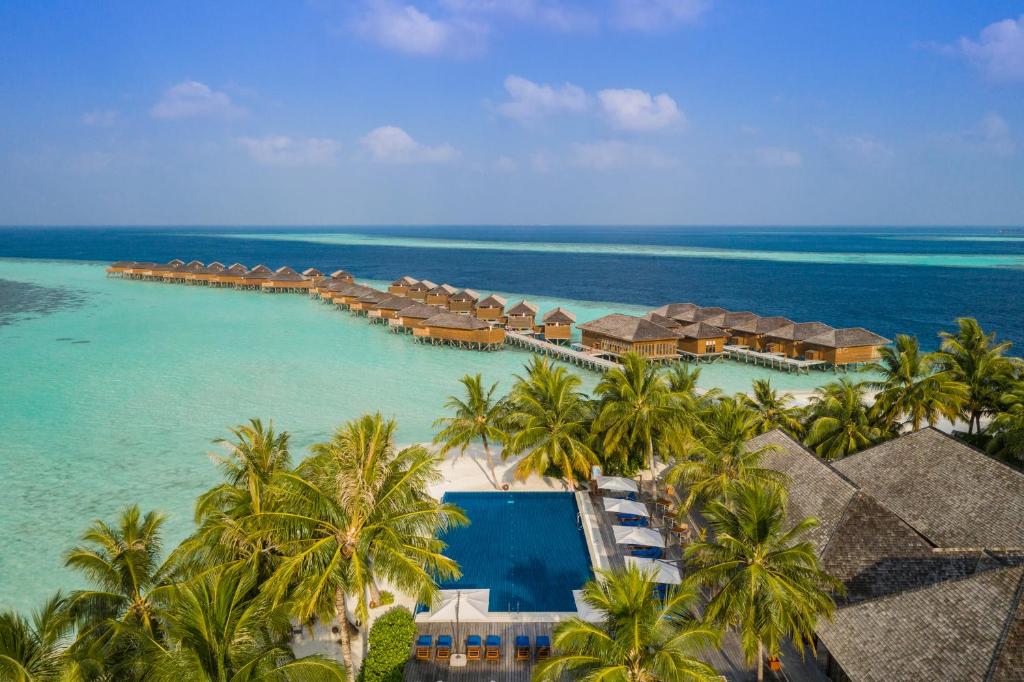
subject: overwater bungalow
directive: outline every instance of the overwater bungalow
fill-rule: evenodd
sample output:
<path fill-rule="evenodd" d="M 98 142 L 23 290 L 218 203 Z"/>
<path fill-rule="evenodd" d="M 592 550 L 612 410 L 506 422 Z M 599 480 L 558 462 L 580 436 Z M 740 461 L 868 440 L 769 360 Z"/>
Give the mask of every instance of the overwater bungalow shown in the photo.
<path fill-rule="evenodd" d="M 543 334 L 545 340 L 557 343 L 566 343 L 571 340 L 572 332 L 572 326 L 576 320 L 576 316 L 571 312 L 561 307 L 557 307 L 544 314 L 542 318 Z"/>
<path fill-rule="evenodd" d="M 493 294 L 476 303 L 474 310 L 475 316 L 479 319 L 489 322 L 504 323 L 505 319 L 504 311 L 506 304 L 506 300 L 500 296 Z"/>
<path fill-rule="evenodd" d="M 833 329 L 804 339 L 801 345 L 803 358 L 807 360 L 822 360 L 836 366 L 867 363 L 878 359 L 880 347 L 890 344 L 890 340 L 860 327 Z"/>
<path fill-rule="evenodd" d="M 374 289 L 369 290 L 371 291 L 366 292 L 349 305 L 349 309 L 354 312 L 365 314 L 377 304 L 392 296 L 385 292 Z"/>
<path fill-rule="evenodd" d="M 692 321 L 695 322 L 707 321 L 713 318 L 724 317 L 729 311 L 720 307 L 710 306 L 712 307 L 702 307 L 692 313 Z"/>
<path fill-rule="evenodd" d="M 429 280 L 421 280 L 409 286 L 407 296 L 419 302 L 425 302 L 427 293 L 439 285 Z"/>
<path fill-rule="evenodd" d="M 762 339 L 765 334 L 787 325 L 795 324 L 792 320 L 779 316 L 758 317 L 745 321 L 738 322 L 733 326 L 730 341 L 731 345 L 743 346 L 758 351 L 765 350 L 762 346 Z"/>
<path fill-rule="evenodd" d="M 728 333 L 721 329 L 705 322 L 696 322 L 689 325 L 685 325 L 674 331 L 681 337 L 678 342 L 678 349 L 681 354 L 699 359 L 703 357 L 714 357 L 723 353 L 725 344 L 728 338 Z"/>
<path fill-rule="evenodd" d="M 588 348 L 617 356 L 632 352 L 653 360 L 673 360 L 678 358 L 678 344 L 681 338 L 679 333 L 665 328 L 645 318 L 615 313 L 578 325 L 582 335 L 582 345 Z"/>
<path fill-rule="evenodd" d="M 452 294 L 448 300 L 449 311 L 461 314 L 472 314 L 473 310 L 479 299 L 479 295 L 476 291 L 469 289 L 462 289 Z"/>
<path fill-rule="evenodd" d="M 283 266 L 270 275 L 269 280 L 262 284 L 261 290 L 265 292 L 274 293 L 304 293 L 308 292 L 312 285 L 312 280 L 298 273 L 290 267 Z"/>
<path fill-rule="evenodd" d="M 804 322 L 802 323 L 785 324 L 762 335 L 761 343 L 763 348 L 769 352 L 783 353 L 787 357 L 795 358 L 803 356 L 803 342 L 808 338 L 834 330 L 831 326 L 820 322 Z"/>
<path fill-rule="evenodd" d="M 493 326 L 471 316 L 447 312 L 438 313 L 422 321 L 413 331 L 414 337 L 433 343 L 443 343 L 463 348 L 486 349 L 500 348 L 505 339 L 505 330 L 497 326 Z"/>
<path fill-rule="evenodd" d="M 451 296 L 459 290 L 448 284 L 443 284 L 435 287 L 426 293 L 425 299 L 425 303 L 447 309 L 448 303 Z"/>
<path fill-rule="evenodd" d="M 659 307 L 651 312 L 680 322 L 693 322 L 693 315 L 701 308 L 693 303 L 673 303 Z"/>
<path fill-rule="evenodd" d="M 373 306 L 367 310 L 368 317 L 383 320 L 387 320 L 396 319 L 400 311 L 411 306 L 420 304 L 404 296 L 390 295 L 388 297 Z"/>
<path fill-rule="evenodd" d="M 156 264 L 151 262 L 128 262 L 131 264 L 124 268 L 120 274 L 121 277 L 131 279 L 145 279 L 146 275 Z"/>
<path fill-rule="evenodd" d="M 378 291 L 367 286 L 356 284 L 343 285 L 332 297 L 332 302 L 336 305 L 344 307 L 350 307 L 358 302 L 361 297 L 373 292 Z"/>
<path fill-rule="evenodd" d="M 247 267 L 239 263 L 234 263 L 223 271 L 210 279 L 210 285 L 217 287 L 236 287 L 241 285 L 244 281 L 244 276 L 248 271 Z"/>
<path fill-rule="evenodd" d="M 241 283 L 236 285 L 237 288 L 252 290 L 260 290 L 264 282 L 268 281 L 273 273 L 271 269 L 264 265 L 260 264 L 251 269 L 241 277 Z"/>
<path fill-rule="evenodd" d="M 522 300 L 511 306 L 506 312 L 506 326 L 509 330 L 524 333 L 534 333 L 538 331 L 536 323 L 536 316 L 538 312 L 537 306 L 525 300 Z"/>
<path fill-rule="evenodd" d="M 389 285 L 388 292 L 394 295 L 403 296 L 408 296 L 409 290 L 412 286 L 416 285 L 419 281 L 409 276 L 401 276 Z"/>
<path fill-rule="evenodd" d="M 324 277 L 324 273 L 318 269 L 310 267 L 305 270 L 301 272 L 302 276 L 306 277 L 313 280 Z"/>
<path fill-rule="evenodd" d="M 652 311 L 644 315 L 643 318 L 670 330 L 677 331 L 686 324 Z"/>
<path fill-rule="evenodd" d="M 137 264 L 133 261 L 116 261 L 106 268 L 106 272 L 108 276 L 113 275 L 122 276 L 133 268 Z"/>
<path fill-rule="evenodd" d="M 332 272 L 329 276 L 332 281 L 348 283 L 354 283 L 354 278 L 352 274 L 347 271 L 342 269 L 339 269 Z"/>
<path fill-rule="evenodd" d="M 431 306 L 424 303 L 414 302 L 416 304 L 400 309 L 394 319 L 389 320 L 389 324 L 395 329 L 408 332 L 420 327 L 424 321 L 439 314 L 438 310 L 435 306 Z"/>

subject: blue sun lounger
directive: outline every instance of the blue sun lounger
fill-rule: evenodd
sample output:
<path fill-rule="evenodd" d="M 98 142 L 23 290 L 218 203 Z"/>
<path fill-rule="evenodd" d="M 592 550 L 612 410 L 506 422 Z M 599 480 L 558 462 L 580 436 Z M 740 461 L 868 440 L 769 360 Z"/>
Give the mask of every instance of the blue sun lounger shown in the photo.
<path fill-rule="evenodd" d="M 432 642 L 433 644 L 432 636 L 428 634 L 420 635 L 416 641 L 415 650 L 415 660 L 427 661 L 430 660 L 431 656 Z"/>
<path fill-rule="evenodd" d="M 491 634 L 487 636 L 485 643 L 485 661 L 497 662 L 500 658 L 501 639 L 500 636 Z"/>
<path fill-rule="evenodd" d="M 545 635 L 536 636 L 535 643 L 535 653 L 537 661 L 548 659 L 551 654 L 551 645 L 549 636 Z"/>
<path fill-rule="evenodd" d="M 522 635 L 518 635 L 515 639 L 515 661 L 529 661 L 531 649 L 530 644 L 529 637 Z"/>
<path fill-rule="evenodd" d="M 478 635 L 469 635 L 466 640 L 466 655 L 467 661 L 479 661 L 482 657 L 482 650 L 483 650 L 481 637 Z"/>
<path fill-rule="evenodd" d="M 641 516 L 627 515 L 620 514 L 618 517 L 618 525 L 634 527 L 648 527 L 649 523 L 647 518 Z"/>
<path fill-rule="evenodd" d="M 642 558 L 659 559 L 663 557 L 663 552 L 661 548 L 653 547 L 635 547 L 630 550 L 630 556 Z"/>
<path fill-rule="evenodd" d="M 450 635 L 440 635 L 437 639 L 437 643 L 435 651 L 435 660 L 442 661 L 446 661 L 450 660 L 451 655 L 452 639 Z"/>

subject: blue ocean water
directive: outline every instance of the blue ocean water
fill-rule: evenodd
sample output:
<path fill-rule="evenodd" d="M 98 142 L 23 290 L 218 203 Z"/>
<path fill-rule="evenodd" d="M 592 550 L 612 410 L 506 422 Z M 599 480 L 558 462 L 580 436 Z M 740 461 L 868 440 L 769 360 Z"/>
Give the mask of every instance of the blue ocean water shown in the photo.
<path fill-rule="evenodd" d="M 566 493 L 538 492 L 506 493 L 491 492 L 465 493 L 446 493 L 443 499 L 464 509 L 471 522 L 468 526 L 452 529 L 443 538 L 449 544 L 445 554 L 457 561 L 462 569 L 462 578 L 441 584 L 442 589 L 490 588 L 490 611 L 571 611 L 575 609 L 572 590 L 578 589 L 591 578 L 591 568 L 585 539 L 577 520 L 578 509 L 573 495 Z"/>

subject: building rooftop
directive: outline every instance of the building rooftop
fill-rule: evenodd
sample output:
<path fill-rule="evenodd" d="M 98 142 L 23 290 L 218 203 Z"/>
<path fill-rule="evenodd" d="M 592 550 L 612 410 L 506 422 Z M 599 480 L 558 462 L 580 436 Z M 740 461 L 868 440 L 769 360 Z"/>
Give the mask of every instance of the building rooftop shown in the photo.
<path fill-rule="evenodd" d="M 693 315 L 700 307 L 693 303 L 671 303 L 655 309 L 652 312 L 662 316 L 681 321 L 688 322 L 693 321 Z"/>
<path fill-rule="evenodd" d="M 537 306 L 525 300 L 522 300 L 511 306 L 506 312 L 510 316 L 534 316 L 537 314 L 538 310 Z"/>
<path fill-rule="evenodd" d="M 667 329 L 647 319 L 623 314 L 614 313 L 579 325 L 580 329 L 601 334 L 626 341 L 673 340 L 681 338 L 677 332 Z"/>
<path fill-rule="evenodd" d="M 782 326 L 795 324 L 792 320 L 779 316 L 773 316 L 769 317 L 755 317 L 745 321 L 740 321 L 734 324 L 733 329 L 739 332 L 753 334 L 763 334 L 777 329 Z"/>
<path fill-rule="evenodd" d="M 455 313 L 447 312 L 437 313 L 435 308 L 435 315 L 424 320 L 421 326 L 428 327 L 434 327 L 448 329 L 473 330 L 479 330 L 488 329 L 489 325 L 482 321 L 469 315 L 462 315 Z"/>
<path fill-rule="evenodd" d="M 576 322 L 576 318 L 575 314 L 561 307 L 556 307 L 543 315 L 542 322 L 546 324 L 572 324 Z"/>
<path fill-rule="evenodd" d="M 484 308 L 504 308 L 507 303 L 504 298 L 495 294 L 492 294 L 477 303 L 477 307 Z"/>
<path fill-rule="evenodd" d="M 683 326 L 675 331 L 684 338 L 697 339 L 704 339 L 723 338 L 728 337 L 728 333 L 718 327 L 712 325 L 704 322 L 697 322 Z"/>
<path fill-rule="evenodd" d="M 479 293 L 471 289 L 462 289 L 452 294 L 450 298 L 450 302 L 476 302 L 480 297 Z"/>
<path fill-rule="evenodd" d="M 886 345 L 891 341 L 863 328 L 854 327 L 850 328 L 833 329 L 804 339 L 804 343 L 832 348 L 844 348 L 864 346 Z"/>
<path fill-rule="evenodd" d="M 382 310 L 388 310 L 399 311 L 414 305 L 419 305 L 418 303 L 404 296 L 390 296 L 373 305 L 373 309 Z"/>
<path fill-rule="evenodd" d="M 830 326 L 820 322 L 805 322 L 801 323 L 785 324 L 766 333 L 765 336 L 775 339 L 779 339 L 793 341 L 803 341 L 811 337 L 821 334 L 825 334 L 835 330 Z"/>

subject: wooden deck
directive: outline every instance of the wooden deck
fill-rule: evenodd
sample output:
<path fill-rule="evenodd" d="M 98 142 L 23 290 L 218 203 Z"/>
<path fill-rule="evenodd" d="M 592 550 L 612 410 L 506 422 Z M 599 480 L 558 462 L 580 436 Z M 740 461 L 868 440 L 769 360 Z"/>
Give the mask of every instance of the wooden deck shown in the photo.
<path fill-rule="evenodd" d="M 537 635 L 552 635 L 554 623 L 459 623 L 459 638 L 456 639 L 452 623 L 419 623 L 416 635 L 431 634 L 435 642 L 439 634 L 453 636 L 454 652 L 461 653 L 465 651 L 464 641 L 467 635 L 479 635 L 483 641 L 490 634 L 499 635 L 502 640 L 500 661 L 495 662 L 469 661 L 465 667 L 451 667 L 445 662 L 410 660 L 405 667 L 404 682 L 493 682 L 502 681 L 529 682 L 533 671 L 532 651 L 530 661 L 515 661 L 514 650 L 515 636 L 528 635 L 532 646 Z"/>
<path fill-rule="evenodd" d="M 617 363 L 593 354 L 589 354 L 569 347 L 556 344 L 522 333 L 506 330 L 506 343 L 545 355 L 589 369 L 596 371 L 605 371 L 621 366 Z"/>

